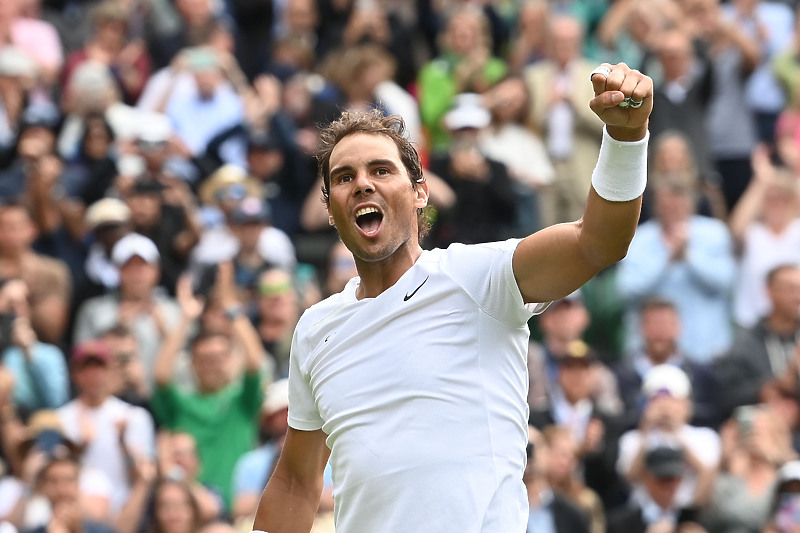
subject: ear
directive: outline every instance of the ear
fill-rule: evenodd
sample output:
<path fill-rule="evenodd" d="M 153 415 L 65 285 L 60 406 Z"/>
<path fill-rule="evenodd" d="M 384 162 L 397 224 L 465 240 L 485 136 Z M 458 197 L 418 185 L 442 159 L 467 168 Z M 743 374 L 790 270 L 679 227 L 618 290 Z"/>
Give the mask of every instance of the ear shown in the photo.
<path fill-rule="evenodd" d="M 427 181 L 422 181 L 421 183 L 417 183 L 415 189 L 416 194 L 415 207 L 419 208 L 423 208 L 427 206 L 429 197 L 429 191 Z"/>

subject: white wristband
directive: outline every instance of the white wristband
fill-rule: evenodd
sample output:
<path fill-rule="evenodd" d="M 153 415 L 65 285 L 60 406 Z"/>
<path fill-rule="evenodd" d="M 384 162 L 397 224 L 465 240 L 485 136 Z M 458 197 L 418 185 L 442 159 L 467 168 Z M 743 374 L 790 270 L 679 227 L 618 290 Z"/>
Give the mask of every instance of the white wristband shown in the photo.
<path fill-rule="evenodd" d="M 647 148 L 650 134 L 648 130 L 646 136 L 639 141 L 627 142 L 617 140 L 610 136 L 604 126 L 601 148 L 597 163 L 592 175 L 592 185 L 598 195 L 607 200 L 617 202 L 630 201 L 642 195 L 645 189 L 647 180 Z"/>
<path fill-rule="evenodd" d="M 258 530 L 252 530 L 251 533 L 267 533 L 269 532 Z"/>

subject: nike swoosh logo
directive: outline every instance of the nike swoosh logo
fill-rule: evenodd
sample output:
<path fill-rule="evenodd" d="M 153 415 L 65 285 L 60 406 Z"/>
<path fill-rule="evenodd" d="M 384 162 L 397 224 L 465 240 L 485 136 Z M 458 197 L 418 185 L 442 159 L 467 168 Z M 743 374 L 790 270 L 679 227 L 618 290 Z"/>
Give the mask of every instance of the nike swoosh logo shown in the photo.
<path fill-rule="evenodd" d="M 429 278 L 429 276 L 424 279 L 423 281 L 414 291 L 409 294 L 407 293 L 404 298 L 404 301 L 407 301 L 414 296 L 421 287 L 426 283 Z"/>

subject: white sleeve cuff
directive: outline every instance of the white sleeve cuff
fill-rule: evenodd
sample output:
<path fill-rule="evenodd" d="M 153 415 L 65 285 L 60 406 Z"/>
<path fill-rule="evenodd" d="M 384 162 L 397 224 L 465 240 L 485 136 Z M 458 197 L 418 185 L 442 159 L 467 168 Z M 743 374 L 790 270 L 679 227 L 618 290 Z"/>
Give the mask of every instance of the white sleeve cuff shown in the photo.
<path fill-rule="evenodd" d="M 597 163 L 592 175 L 592 185 L 596 192 L 603 198 L 610 201 L 619 202 L 630 201 L 642 195 L 646 187 L 647 175 L 647 153 L 650 134 L 648 130 L 646 136 L 639 141 L 627 142 L 617 140 L 610 136 L 604 126 L 601 148 Z"/>

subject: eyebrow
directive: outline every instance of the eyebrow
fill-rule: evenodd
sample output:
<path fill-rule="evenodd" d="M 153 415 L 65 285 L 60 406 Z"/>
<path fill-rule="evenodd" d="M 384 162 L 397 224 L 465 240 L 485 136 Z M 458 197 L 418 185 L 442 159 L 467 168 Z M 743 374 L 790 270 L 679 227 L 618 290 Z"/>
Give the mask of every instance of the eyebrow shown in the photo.
<path fill-rule="evenodd" d="M 398 168 L 395 162 L 389 159 L 375 159 L 367 162 L 367 168 L 373 168 L 377 166 L 386 166 L 390 167 L 394 170 L 397 170 Z M 349 165 L 333 168 L 329 173 L 330 178 L 332 179 L 336 176 L 345 172 L 354 170 L 354 166 Z"/>

